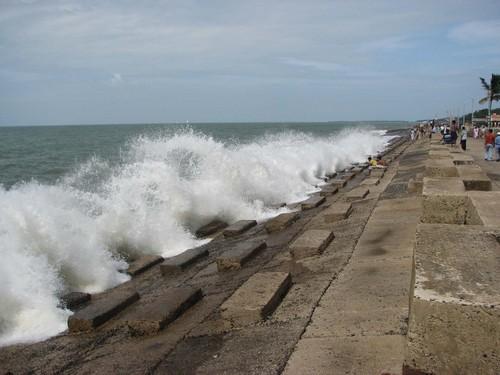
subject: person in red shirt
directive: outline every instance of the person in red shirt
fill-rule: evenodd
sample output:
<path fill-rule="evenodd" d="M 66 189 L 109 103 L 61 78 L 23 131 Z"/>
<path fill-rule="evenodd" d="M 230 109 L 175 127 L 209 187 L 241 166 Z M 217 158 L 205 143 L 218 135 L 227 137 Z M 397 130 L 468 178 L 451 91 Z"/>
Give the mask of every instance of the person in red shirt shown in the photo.
<path fill-rule="evenodd" d="M 485 151 L 485 160 L 492 161 L 493 159 L 493 152 L 495 140 L 495 137 L 492 129 L 489 129 L 487 133 L 486 133 L 484 137 Z"/>

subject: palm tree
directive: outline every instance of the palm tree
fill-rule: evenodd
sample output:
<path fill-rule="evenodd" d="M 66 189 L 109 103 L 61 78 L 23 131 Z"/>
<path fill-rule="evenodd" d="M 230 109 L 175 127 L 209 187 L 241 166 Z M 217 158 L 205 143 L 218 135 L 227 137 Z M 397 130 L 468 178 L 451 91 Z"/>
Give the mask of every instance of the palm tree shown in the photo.
<path fill-rule="evenodd" d="M 500 101 L 500 75 L 492 74 L 491 79 L 489 85 L 484 78 L 480 77 L 481 83 L 483 87 L 487 92 L 487 96 L 479 100 L 479 104 L 484 104 L 488 102 L 488 127 L 491 127 L 491 112 L 492 102 L 496 100 L 496 101 Z"/>

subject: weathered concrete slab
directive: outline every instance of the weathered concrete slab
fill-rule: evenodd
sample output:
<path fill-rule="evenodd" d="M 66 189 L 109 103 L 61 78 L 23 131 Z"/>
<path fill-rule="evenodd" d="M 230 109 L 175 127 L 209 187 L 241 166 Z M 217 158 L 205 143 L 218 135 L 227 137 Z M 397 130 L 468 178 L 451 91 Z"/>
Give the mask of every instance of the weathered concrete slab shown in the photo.
<path fill-rule="evenodd" d="M 347 180 L 339 178 L 337 178 L 335 179 L 329 180 L 329 184 L 332 185 L 337 186 L 339 188 L 345 187 L 346 183 L 347 185 Z"/>
<path fill-rule="evenodd" d="M 448 149 L 444 149 L 440 147 L 436 149 L 436 148 L 431 146 L 431 148 L 428 155 L 430 159 L 452 159 L 452 157 Z"/>
<path fill-rule="evenodd" d="M 320 192 L 320 196 L 324 197 L 336 194 L 338 191 L 338 186 L 332 185 L 324 185 L 323 187 L 322 185 L 322 190 Z"/>
<path fill-rule="evenodd" d="M 355 167 L 350 171 L 353 173 L 357 174 L 362 172 L 366 167 L 361 167 L 357 166 L 359 167 Z"/>
<path fill-rule="evenodd" d="M 146 255 L 140 257 L 130 264 L 128 270 L 127 268 L 127 273 L 132 276 L 135 276 L 139 274 L 144 272 L 157 264 L 161 263 L 164 259 L 163 257 L 155 255 Z"/>
<path fill-rule="evenodd" d="M 356 173 L 349 172 L 345 172 L 340 175 L 340 178 L 347 180 L 349 180 L 353 179 L 356 175 Z"/>
<path fill-rule="evenodd" d="M 104 323 L 135 302 L 140 298 L 138 293 L 136 291 L 123 289 L 125 290 L 117 290 L 103 298 L 93 302 L 86 307 L 78 311 L 73 315 L 68 318 L 68 328 L 71 333 L 90 331 Z"/>
<path fill-rule="evenodd" d="M 463 181 L 466 190 L 470 190 L 489 191 L 492 189 L 492 183 L 489 177 L 483 171 L 479 166 L 475 165 L 458 165 L 457 168 L 460 177 Z"/>
<path fill-rule="evenodd" d="M 173 257 L 167 258 L 160 265 L 160 270 L 162 275 L 165 276 L 174 275 L 185 270 L 188 267 L 200 259 L 209 255 L 209 251 L 204 248 L 196 248 L 192 249 L 189 249 L 180 254 Z"/>
<path fill-rule="evenodd" d="M 458 154 L 454 153 L 449 155 L 453 156 L 452 157 L 453 163 L 458 166 L 459 165 L 471 165 L 475 163 L 474 159 L 472 156 L 465 154 Z"/>
<path fill-rule="evenodd" d="M 382 178 L 385 174 L 385 168 L 374 168 L 370 170 L 370 174 L 368 174 L 372 177 Z"/>
<path fill-rule="evenodd" d="M 458 177 L 458 173 L 457 169 L 455 165 L 451 159 L 429 159 L 425 165 L 425 176 L 430 178 L 449 177 Z"/>
<path fill-rule="evenodd" d="M 73 311 L 77 309 L 77 308 L 90 301 L 92 296 L 88 293 L 80 292 L 71 292 L 67 294 L 63 296 L 62 296 L 60 300 L 62 305 L 63 306 Z"/>
<path fill-rule="evenodd" d="M 312 209 L 317 207 L 325 202 L 325 197 L 319 196 L 313 196 L 308 199 L 302 202 L 301 205 L 301 209 L 304 210 Z"/>
<path fill-rule="evenodd" d="M 350 374 L 374 374 L 378 375 L 389 374 L 401 374 L 402 363 L 404 356 L 404 337 L 397 335 L 389 335 L 385 336 L 368 336 L 316 338 L 300 340 L 297 346 L 289 359 L 285 369 L 282 375 L 303 375 L 307 374 L 315 375 Z"/>
<path fill-rule="evenodd" d="M 460 178 L 429 178 L 425 177 L 423 180 L 423 207 L 422 222 L 429 223 L 464 224 L 465 221 L 467 197 L 464 185 Z"/>
<path fill-rule="evenodd" d="M 354 201 L 363 199 L 368 195 L 370 191 L 367 187 L 363 186 L 362 186 L 355 188 L 347 193 L 345 197 L 347 201 Z"/>
<path fill-rule="evenodd" d="M 195 233 L 197 237 L 205 237 L 213 234 L 225 228 L 228 224 L 220 220 L 216 219 L 198 229 Z"/>
<path fill-rule="evenodd" d="M 500 245 L 490 229 L 472 226 L 437 225 L 421 224 L 418 229 L 415 251 L 415 285 L 412 297 L 408 336 L 408 349 L 405 362 L 407 374 L 416 373 L 454 374 L 462 373 L 493 374 L 500 373 L 500 284 Z"/>
<path fill-rule="evenodd" d="M 252 241 L 250 242 L 242 242 L 235 244 L 233 248 L 225 252 L 220 256 L 216 259 L 217 267 L 219 272 L 231 270 L 235 270 L 239 269 L 247 262 L 259 252 L 267 247 L 266 243 L 263 241 Z"/>
<path fill-rule="evenodd" d="M 127 325 L 134 336 L 138 336 L 156 334 L 202 298 L 203 296 L 201 289 L 189 287 L 178 287 L 174 288 L 169 288 L 165 290 L 159 295 L 155 296 L 154 300 L 148 301 L 141 301 L 120 317 L 120 321 Z"/>
<path fill-rule="evenodd" d="M 467 207 L 467 211 L 466 224 L 473 225 L 484 225 L 500 229 L 500 191 L 482 192 L 476 191 L 472 191 L 467 193 L 469 200 Z"/>
<path fill-rule="evenodd" d="M 292 256 L 296 259 L 300 259 L 312 256 L 321 254 L 328 245 L 334 238 L 334 232 L 327 230 L 316 230 L 312 229 L 305 232 L 299 237 L 292 242 L 289 246 L 289 250 Z"/>
<path fill-rule="evenodd" d="M 283 230 L 289 226 L 293 223 L 299 218 L 299 214 L 296 212 L 291 212 L 289 213 L 284 213 L 277 216 L 271 219 L 265 224 L 265 228 L 268 233 L 270 233 L 278 231 Z"/>
<path fill-rule="evenodd" d="M 328 223 L 334 222 L 348 218 L 348 217 L 352 211 L 352 203 L 333 203 L 328 209 L 323 212 L 324 221 Z"/>
<path fill-rule="evenodd" d="M 225 319 L 230 321 L 238 325 L 243 325 L 258 322 L 262 320 L 274 311 L 286 294 L 291 285 L 291 277 L 289 273 L 281 272 L 261 272 L 253 275 L 238 289 L 234 292 L 232 296 L 221 305 L 221 316 Z"/>
<path fill-rule="evenodd" d="M 369 185 L 367 186 L 374 185 L 378 185 L 380 181 L 380 179 L 376 177 L 370 177 L 365 179 L 359 184 L 362 185 Z"/>
<path fill-rule="evenodd" d="M 241 220 L 234 223 L 232 224 L 223 231 L 224 238 L 225 237 L 233 237 L 241 234 L 251 228 L 257 225 L 257 222 L 254 220 Z"/>

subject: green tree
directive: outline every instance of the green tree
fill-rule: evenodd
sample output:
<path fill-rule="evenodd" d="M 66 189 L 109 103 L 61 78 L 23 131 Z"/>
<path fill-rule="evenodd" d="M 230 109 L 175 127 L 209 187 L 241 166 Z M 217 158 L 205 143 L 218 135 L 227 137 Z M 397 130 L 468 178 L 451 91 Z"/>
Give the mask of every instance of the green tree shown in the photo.
<path fill-rule="evenodd" d="M 496 101 L 500 101 L 500 75 L 492 74 L 489 84 L 484 78 L 480 77 L 481 83 L 483 87 L 487 92 L 487 96 L 479 100 L 479 104 L 483 104 L 488 103 L 488 127 L 491 127 L 491 112 L 492 102 L 496 100 Z"/>

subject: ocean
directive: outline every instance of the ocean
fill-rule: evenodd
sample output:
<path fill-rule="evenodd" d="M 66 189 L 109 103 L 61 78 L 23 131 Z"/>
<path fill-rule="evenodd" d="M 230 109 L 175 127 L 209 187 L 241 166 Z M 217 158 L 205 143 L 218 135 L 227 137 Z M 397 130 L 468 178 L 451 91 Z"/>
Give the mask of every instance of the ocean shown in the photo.
<path fill-rule="evenodd" d="M 196 229 L 216 218 L 231 222 L 242 219 L 264 220 L 287 210 L 276 206 L 301 200 L 323 183 L 324 174 L 340 170 L 382 150 L 393 136 L 391 130 L 410 127 L 407 122 L 386 122 L 358 123 L 333 122 L 329 123 L 282 123 L 166 124 L 20 127 L 0 127 L 0 339 L 0 345 L 42 340 L 65 330 L 70 311 L 60 306 L 58 297 L 70 291 L 99 292 L 129 280 L 122 271 L 127 267 L 126 259 L 142 254 L 157 254 L 167 257 L 204 243 L 193 235 Z"/>

